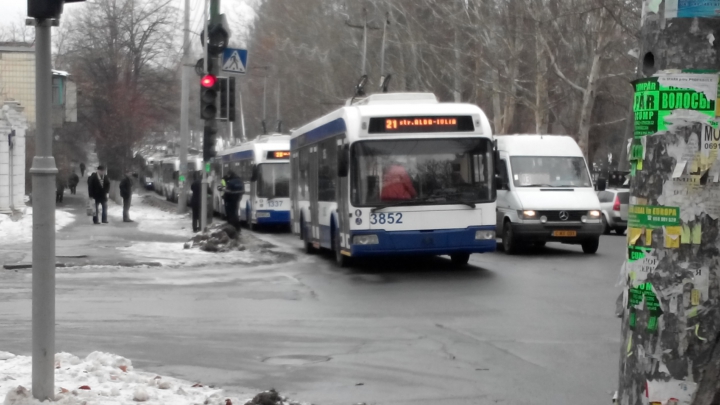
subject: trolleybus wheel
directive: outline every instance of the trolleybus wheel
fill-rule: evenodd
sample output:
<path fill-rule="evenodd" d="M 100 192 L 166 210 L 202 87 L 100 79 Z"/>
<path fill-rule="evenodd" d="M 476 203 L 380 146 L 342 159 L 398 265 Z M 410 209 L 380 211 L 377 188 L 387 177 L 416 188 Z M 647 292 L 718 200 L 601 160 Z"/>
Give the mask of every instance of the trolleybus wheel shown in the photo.
<path fill-rule="evenodd" d="M 342 254 L 341 246 L 340 241 L 340 237 L 338 237 L 339 230 L 336 230 L 333 234 L 333 242 L 335 257 L 336 262 L 339 267 L 344 268 L 349 267 L 351 262 L 351 258 Z"/>
<path fill-rule="evenodd" d="M 469 253 L 456 253 L 450 255 L 451 261 L 453 265 L 457 267 L 461 267 L 467 265 L 469 261 L 470 255 Z"/>
<path fill-rule="evenodd" d="M 309 240 L 306 229 L 304 220 L 301 219 L 301 224 L 300 222 L 301 230 L 301 237 L 303 241 L 304 249 L 306 254 L 311 254 L 315 253 L 315 250 L 312 244 Z"/>

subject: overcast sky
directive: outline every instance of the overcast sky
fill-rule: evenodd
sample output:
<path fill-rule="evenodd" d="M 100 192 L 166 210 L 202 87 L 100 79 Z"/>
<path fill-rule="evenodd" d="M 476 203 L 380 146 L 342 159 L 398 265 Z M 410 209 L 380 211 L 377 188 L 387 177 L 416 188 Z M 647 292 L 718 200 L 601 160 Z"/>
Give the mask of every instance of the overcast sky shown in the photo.
<path fill-rule="evenodd" d="M 12 24 L 23 24 L 26 17 L 27 9 L 27 0 L 0 0 L 0 26 L 6 26 Z M 252 19 L 253 15 L 253 11 L 251 5 L 255 3 L 255 0 L 226 0 L 222 2 L 223 11 L 228 15 L 231 24 L 243 24 Z M 87 6 L 81 2 L 66 4 L 64 8 L 64 13 L 75 11 Z M 184 3 L 182 0 L 176 0 L 178 8 L 182 8 Z M 197 0 L 190 0 L 193 7 L 200 2 Z M 191 16 L 191 22 L 197 19 Z"/>

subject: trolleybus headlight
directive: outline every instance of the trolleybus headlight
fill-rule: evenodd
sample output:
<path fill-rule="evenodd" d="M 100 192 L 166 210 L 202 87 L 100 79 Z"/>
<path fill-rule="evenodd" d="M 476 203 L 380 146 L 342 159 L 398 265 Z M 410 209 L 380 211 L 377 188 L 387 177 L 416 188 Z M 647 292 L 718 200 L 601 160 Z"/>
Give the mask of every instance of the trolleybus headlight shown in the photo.
<path fill-rule="evenodd" d="M 492 240 L 496 238 L 495 233 L 494 231 L 484 230 L 477 230 L 475 234 L 475 240 Z"/>
<path fill-rule="evenodd" d="M 257 218 L 268 218 L 272 215 L 268 212 L 257 212 L 256 215 Z"/>
<path fill-rule="evenodd" d="M 588 212 L 590 218 L 595 219 L 599 219 L 601 215 L 600 211 L 596 210 L 592 210 Z"/>
<path fill-rule="evenodd" d="M 541 224 L 542 222 L 543 224 L 547 222 L 547 217 L 544 215 L 540 217 Z"/>
<path fill-rule="evenodd" d="M 355 235 L 353 238 L 353 244 L 356 245 L 369 245 L 378 244 L 379 242 L 377 235 L 373 234 L 368 234 L 370 235 Z"/>

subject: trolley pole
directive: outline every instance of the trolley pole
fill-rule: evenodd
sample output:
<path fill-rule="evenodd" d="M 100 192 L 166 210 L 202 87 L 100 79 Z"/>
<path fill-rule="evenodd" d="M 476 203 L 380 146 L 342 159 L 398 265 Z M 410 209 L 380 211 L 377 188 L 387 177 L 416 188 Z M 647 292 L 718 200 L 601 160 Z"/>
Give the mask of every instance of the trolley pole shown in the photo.
<path fill-rule="evenodd" d="M 627 258 L 623 272 L 625 284 L 620 355 L 618 403 L 627 405 L 654 404 L 677 404 L 708 405 L 720 403 L 720 288 L 719 248 L 720 186 L 720 125 L 717 93 L 720 58 L 717 49 L 720 23 L 712 6 L 690 6 L 681 2 L 644 2 L 640 57 L 642 76 L 633 82 L 634 98 L 634 121 L 630 162 L 631 194 L 628 223 Z"/>
<path fill-rule="evenodd" d="M 180 185 L 180 190 L 178 202 L 178 213 L 182 214 L 186 212 L 187 207 L 188 175 L 188 159 L 189 127 L 189 95 L 188 68 L 190 49 L 190 30 L 189 26 L 190 0 L 184 0 L 184 25 L 183 48 L 183 54 L 181 64 L 181 96 L 180 155 L 180 171 L 179 175 Z"/>
<path fill-rule="evenodd" d="M 36 151 L 30 171 L 32 178 L 33 231 L 32 250 L 32 389 L 33 397 L 41 401 L 54 400 L 55 310 L 55 202 L 54 193 L 56 176 L 58 172 L 53 155 L 51 120 L 52 107 L 51 40 L 52 19 L 35 19 L 35 61 L 36 129 Z"/>

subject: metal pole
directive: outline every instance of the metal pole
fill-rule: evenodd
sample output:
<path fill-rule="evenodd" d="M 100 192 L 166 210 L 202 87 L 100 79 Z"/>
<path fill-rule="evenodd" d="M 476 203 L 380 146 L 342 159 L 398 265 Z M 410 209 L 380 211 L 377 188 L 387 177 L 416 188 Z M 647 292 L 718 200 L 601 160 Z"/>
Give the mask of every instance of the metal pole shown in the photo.
<path fill-rule="evenodd" d="M 241 121 L 242 135 L 241 142 L 245 142 L 247 141 L 245 129 L 245 125 L 244 114 L 242 98 L 242 93 L 239 88 L 239 86 L 238 85 L 238 89 L 240 108 Z"/>
<path fill-rule="evenodd" d="M 263 113 L 262 124 L 263 134 L 267 134 L 267 130 L 266 125 L 267 127 L 266 112 L 266 101 L 267 79 L 267 75 L 264 79 L 263 101 Z"/>
<path fill-rule="evenodd" d="M 208 182 L 206 166 L 211 162 L 208 161 L 204 161 L 202 171 L 201 194 L 201 229 L 206 230 L 208 220 L 207 215 L 208 211 L 207 200 L 207 188 Z M 209 36 L 209 25 L 217 23 L 220 16 L 220 0 L 210 0 L 209 8 L 210 16 L 210 21 L 206 23 L 206 41 Z M 220 67 L 218 61 L 214 61 L 212 67 L 208 73 L 217 76 L 219 73 Z M 205 127 L 215 130 L 217 129 L 217 122 L 215 119 L 205 120 Z M 206 61 L 208 60 L 207 41 L 204 42 L 205 49 Z M 206 14 L 208 9 L 206 6 L 205 10 Z"/>
<path fill-rule="evenodd" d="M 32 389 L 34 398 L 41 401 L 54 399 L 55 311 L 55 201 L 54 194 L 57 171 L 52 149 L 51 110 L 52 105 L 51 46 L 51 20 L 36 20 L 35 37 L 36 127 L 36 152 L 30 171 L 32 179 L 33 229 L 32 254 Z"/>
<path fill-rule="evenodd" d="M 362 74 L 360 75 L 366 75 L 366 62 L 367 40 L 367 9 L 364 8 L 363 11 L 364 15 L 363 36 L 363 45 L 362 68 Z"/>
<path fill-rule="evenodd" d="M 276 106 L 277 128 L 277 132 L 281 134 L 281 130 L 282 122 L 280 112 L 280 101 L 281 85 L 279 80 L 278 80 L 276 92 Z"/>
<path fill-rule="evenodd" d="M 180 152 L 179 156 L 180 162 L 180 190 L 177 209 L 180 214 L 185 213 L 187 209 L 188 159 L 189 127 L 189 100 L 188 65 L 190 50 L 190 29 L 189 25 L 190 7 L 190 0 L 185 0 L 184 11 L 184 25 L 183 48 L 183 54 L 181 64 L 181 99 Z"/>
<path fill-rule="evenodd" d="M 382 44 L 381 51 L 381 66 L 380 70 L 381 76 L 381 87 L 385 76 L 385 53 L 386 35 L 387 27 L 389 20 L 389 11 L 386 15 L 386 17 L 383 28 Z"/>
<path fill-rule="evenodd" d="M 8 134 L 9 140 L 9 190 L 10 202 L 9 206 L 11 211 L 15 211 L 14 198 L 14 192 L 13 185 L 14 187 L 13 174 L 13 167 L 14 161 L 13 157 L 14 147 L 13 145 L 14 143 L 12 132 L 9 136 Z"/>

